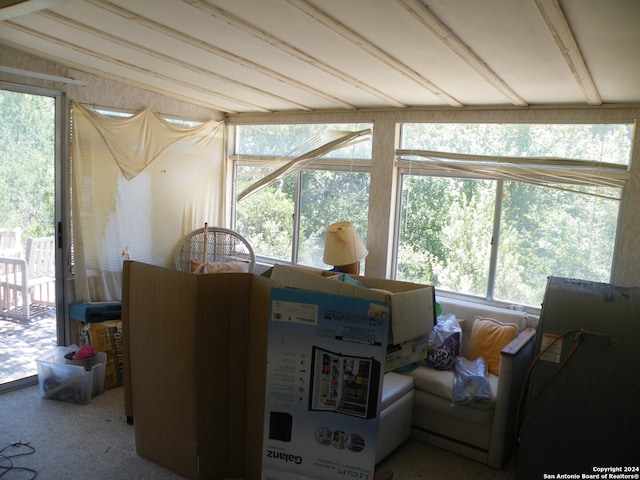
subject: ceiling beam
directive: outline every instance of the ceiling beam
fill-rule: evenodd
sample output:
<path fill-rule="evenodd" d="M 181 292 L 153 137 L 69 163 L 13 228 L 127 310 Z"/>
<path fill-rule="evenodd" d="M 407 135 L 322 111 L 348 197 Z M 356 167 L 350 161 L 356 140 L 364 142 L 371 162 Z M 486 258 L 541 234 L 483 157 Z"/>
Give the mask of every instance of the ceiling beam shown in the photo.
<path fill-rule="evenodd" d="M 198 92 L 202 94 L 222 99 L 230 103 L 240 103 L 249 108 L 258 109 L 263 112 L 270 112 L 270 110 L 264 109 L 246 102 L 239 102 L 234 99 L 185 82 L 178 79 L 168 77 L 157 72 L 124 61 L 110 56 L 87 49 L 83 47 L 26 27 L 10 21 L 6 21 L 5 25 L 16 30 L 51 43 L 65 48 L 100 60 L 115 65 L 149 76 L 168 82 L 173 83 Z M 194 97 L 185 101 L 217 110 L 217 111 L 232 114 L 236 112 L 219 105 L 215 105 Z M 114 78 L 126 84 L 132 84 L 131 79 L 125 79 L 110 72 L 101 71 L 93 67 L 94 74 Z M 170 98 L 176 98 L 176 91 L 170 91 L 160 88 L 156 88 L 155 91 L 161 93 Z M 186 94 L 181 92 L 180 96 L 185 99 L 190 97 Z M 150 89 L 150 85 L 147 84 L 141 88 Z M 79 68 L 85 71 L 87 66 Z M 139 86 L 141 82 L 136 82 Z"/>
<path fill-rule="evenodd" d="M 396 0 L 410 13 L 420 22 L 426 27 L 443 43 L 478 73 L 491 85 L 506 97 L 507 97 L 512 104 L 518 106 L 526 106 L 529 104 L 523 99 L 510 87 L 470 48 L 445 24 L 430 11 L 428 7 L 418 0 Z"/>
<path fill-rule="evenodd" d="M 281 102 L 300 109 L 304 111 L 310 111 L 313 109 L 306 106 L 239 81 L 216 73 L 205 68 L 148 48 L 129 41 L 93 27 L 76 21 L 62 15 L 52 12 L 39 12 L 39 15 L 43 16 L 61 25 L 96 36 L 108 42 L 115 43 L 127 49 L 134 50 L 161 61 L 195 72 L 204 76 L 217 79 L 226 84 L 232 84 L 263 96 L 276 99 Z M 243 104 L 242 100 L 232 97 L 227 97 L 232 101 L 239 104 Z M 253 107 L 260 108 L 265 112 L 270 110 L 253 105 Z"/>
<path fill-rule="evenodd" d="M 283 83 L 307 92 L 347 109 L 355 109 L 355 106 L 340 99 L 287 76 L 275 70 L 263 66 L 237 55 L 167 26 L 154 21 L 107 1 L 99 0 L 85 0 L 89 3 L 142 26 L 171 37 L 177 40 L 200 49 L 206 52 L 255 71 L 264 75 L 275 79 Z"/>
<path fill-rule="evenodd" d="M 0 21 L 6 20 L 38 11 L 48 9 L 63 3 L 69 0 L 27 0 L 25 1 L 6 1 L 0 2 Z"/>
<path fill-rule="evenodd" d="M 464 106 L 461 102 L 416 71 L 412 69 L 347 26 L 335 18 L 311 4 L 306 0 L 286 0 L 291 4 L 315 20 L 362 49 L 378 60 L 415 82 L 433 94 L 441 98 L 451 106 L 460 107 Z"/>
<path fill-rule="evenodd" d="M 333 76 L 382 100 L 394 107 L 399 108 L 404 108 L 408 107 L 401 102 L 358 79 L 341 71 L 326 63 L 306 53 L 300 49 L 243 20 L 220 8 L 210 4 L 203 0 L 182 0 L 186 3 L 201 10 L 205 13 L 249 34 L 273 47 L 282 51 L 305 63 L 321 70 L 328 74 Z"/>
<path fill-rule="evenodd" d="M 602 100 L 574 36 L 572 30 L 560 5 L 558 0 L 535 0 L 536 5 L 545 21 L 558 47 L 578 84 L 583 91 L 586 101 L 591 105 L 602 105 Z"/>

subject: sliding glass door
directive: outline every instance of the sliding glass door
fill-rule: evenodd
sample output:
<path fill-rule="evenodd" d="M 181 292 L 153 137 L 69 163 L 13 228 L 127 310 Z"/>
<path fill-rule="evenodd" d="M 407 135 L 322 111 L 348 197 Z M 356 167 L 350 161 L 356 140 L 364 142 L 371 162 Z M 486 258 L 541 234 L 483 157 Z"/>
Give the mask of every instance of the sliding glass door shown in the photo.
<path fill-rule="evenodd" d="M 61 179 L 64 97 L 62 93 L 0 84 L 0 391 L 36 382 L 37 367 L 36 358 L 63 342 L 64 320 L 56 314 L 61 303 L 62 287 L 57 281 L 61 276 L 58 269 L 61 264 L 61 237 L 58 230 L 61 220 Z"/>

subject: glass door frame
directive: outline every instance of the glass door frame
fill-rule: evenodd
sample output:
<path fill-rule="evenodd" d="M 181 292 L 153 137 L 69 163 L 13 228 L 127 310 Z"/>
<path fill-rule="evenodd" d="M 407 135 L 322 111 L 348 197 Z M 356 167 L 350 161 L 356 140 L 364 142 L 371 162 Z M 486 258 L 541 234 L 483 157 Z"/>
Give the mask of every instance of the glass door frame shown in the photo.
<path fill-rule="evenodd" d="M 55 257 L 56 280 L 55 284 L 56 304 L 56 345 L 68 345 L 71 339 L 71 333 L 69 329 L 67 292 L 69 283 L 73 280 L 69 269 L 63 267 L 69 264 L 70 238 L 70 213 L 68 208 L 70 196 L 70 171 L 68 159 L 68 142 L 70 130 L 69 123 L 69 103 L 66 95 L 63 91 L 4 82 L 0 82 L 0 89 L 20 93 L 50 97 L 54 99 L 55 111 L 54 189 L 55 195 L 54 220 L 56 240 Z M 0 385 L 0 393 L 39 383 L 36 373 L 34 375 L 11 381 Z"/>

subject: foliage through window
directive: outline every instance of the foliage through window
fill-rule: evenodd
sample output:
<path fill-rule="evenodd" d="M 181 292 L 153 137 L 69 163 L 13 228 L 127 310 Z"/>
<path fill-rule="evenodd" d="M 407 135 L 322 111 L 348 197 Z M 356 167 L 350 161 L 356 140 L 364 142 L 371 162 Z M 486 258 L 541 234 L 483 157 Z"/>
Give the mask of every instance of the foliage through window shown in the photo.
<path fill-rule="evenodd" d="M 283 262 L 326 268 L 322 259 L 326 226 L 339 221 L 351 221 L 366 242 L 369 195 L 369 169 L 371 154 L 371 125 L 354 124 L 312 125 L 253 125 L 236 127 L 236 155 L 233 155 L 236 181 L 235 227 L 251 244 L 258 257 Z"/>
<path fill-rule="evenodd" d="M 40 237 L 55 234 L 55 174 L 54 170 L 55 146 L 55 98 L 42 95 L 0 90 L 0 227 L 7 228 L 21 227 L 23 243 L 29 237 Z"/>
<path fill-rule="evenodd" d="M 605 282 L 609 282 L 615 241 L 619 204 L 627 174 L 633 131 L 632 125 L 575 125 L 403 124 L 397 159 L 400 170 L 400 212 L 397 229 L 396 278 L 432 284 L 443 290 L 504 302 L 540 306 L 548 276 L 558 276 Z"/>

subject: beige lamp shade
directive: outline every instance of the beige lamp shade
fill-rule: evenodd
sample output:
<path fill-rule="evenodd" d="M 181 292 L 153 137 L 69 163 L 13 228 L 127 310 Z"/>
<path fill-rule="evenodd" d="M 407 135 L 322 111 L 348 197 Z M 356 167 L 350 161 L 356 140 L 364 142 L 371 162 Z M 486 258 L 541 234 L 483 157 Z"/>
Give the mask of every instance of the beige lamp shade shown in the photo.
<path fill-rule="evenodd" d="M 348 265 L 359 261 L 368 255 L 368 251 L 365 246 L 352 223 L 348 222 L 339 222 L 331 225 L 327 228 L 325 240 L 323 260 L 325 264 L 336 266 Z"/>

